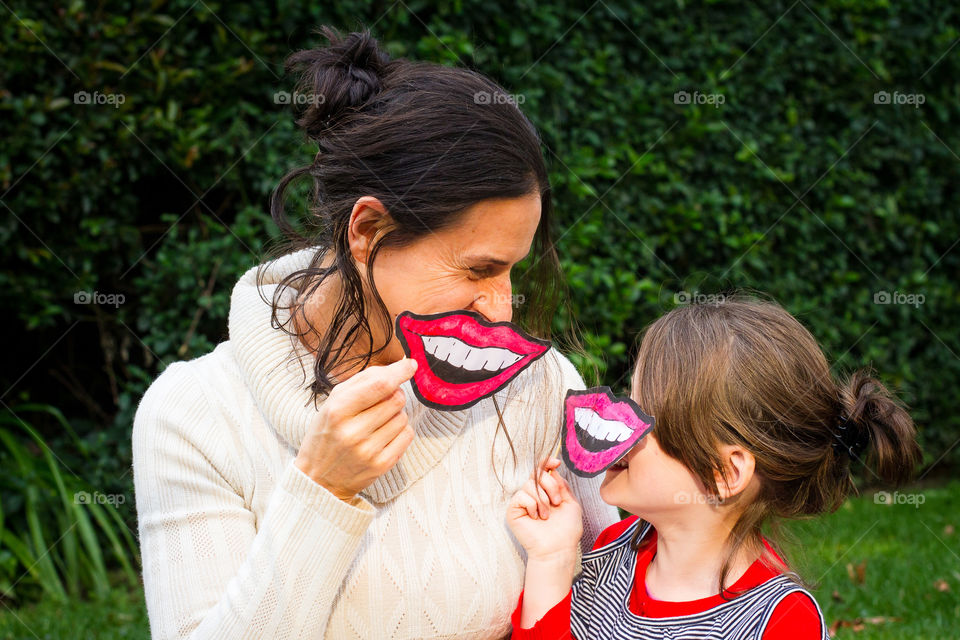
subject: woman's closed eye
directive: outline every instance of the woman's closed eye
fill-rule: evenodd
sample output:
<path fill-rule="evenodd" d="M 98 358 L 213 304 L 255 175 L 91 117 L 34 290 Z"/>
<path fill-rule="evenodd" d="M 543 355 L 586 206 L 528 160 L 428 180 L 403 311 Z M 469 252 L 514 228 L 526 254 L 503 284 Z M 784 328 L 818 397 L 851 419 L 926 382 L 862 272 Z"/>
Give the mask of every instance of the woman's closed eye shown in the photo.
<path fill-rule="evenodd" d="M 472 279 L 477 279 L 475 280 L 483 279 L 491 277 L 495 274 L 495 270 L 490 267 L 470 267 L 469 270 Z"/>

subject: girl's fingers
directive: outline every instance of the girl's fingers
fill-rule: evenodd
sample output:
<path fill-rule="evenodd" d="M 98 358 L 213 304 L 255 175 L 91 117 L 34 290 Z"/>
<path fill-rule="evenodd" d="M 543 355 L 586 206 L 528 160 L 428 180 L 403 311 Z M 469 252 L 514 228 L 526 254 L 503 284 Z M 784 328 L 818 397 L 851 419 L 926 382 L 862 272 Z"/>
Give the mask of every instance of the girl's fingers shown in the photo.
<path fill-rule="evenodd" d="M 549 473 L 553 471 L 560 466 L 561 462 L 558 458 L 550 457 L 541 462 L 540 469 L 543 473 Z"/>
<path fill-rule="evenodd" d="M 562 479 L 559 474 L 549 473 L 545 473 L 540 475 L 540 485 L 548 497 L 549 501 L 552 505 L 557 506 L 562 503 L 562 495 L 560 489 Z"/>
<path fill-rule="evenodd" d="M 562 500 L 577 501 L 568 482 L 561 476 L 557 473 L 556 477 L 559 487 L 559 491 Z"/>
<path fill-rule="evenodd" d="M 537 510 L 541 519 L 546 520 L 549 513 L 549 506 L 550 500 L 540 487 L 532 477 L 523 486 L 523 490 L 532 498 L 537 501 Z"/>
<path fill-rule="evenodd" d="M 537 508 L 537 501 L 530 495 L 524 491 L 520 490 L 514 497 L 514 504 L 525 511 L 528 517 L 535 519 L 539 519 Z"/>
<path fill-rule="evenodd" d="M 542 519 L 546 519 L 549 517 L 550 503 L 550 498 L 539 484 L 535 487 L 538 505 L 538 510 Z"/>

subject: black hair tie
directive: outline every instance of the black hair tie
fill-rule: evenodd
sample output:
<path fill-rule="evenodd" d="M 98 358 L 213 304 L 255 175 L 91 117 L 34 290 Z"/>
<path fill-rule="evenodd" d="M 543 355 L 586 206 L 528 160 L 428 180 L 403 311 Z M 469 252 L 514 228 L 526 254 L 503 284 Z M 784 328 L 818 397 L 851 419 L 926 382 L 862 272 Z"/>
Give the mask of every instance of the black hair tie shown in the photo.
<path fill-rule="evenodd" d="M 869 430 L 857 429 L 855 424 L 847 417 L 842 416 L 839 424 L 834 433 L 835 439 L 832 444 L 836 455 L 838 456 L 844 453 L 852 459 L 858 459 L 865 449 L 869 441 Z"/>

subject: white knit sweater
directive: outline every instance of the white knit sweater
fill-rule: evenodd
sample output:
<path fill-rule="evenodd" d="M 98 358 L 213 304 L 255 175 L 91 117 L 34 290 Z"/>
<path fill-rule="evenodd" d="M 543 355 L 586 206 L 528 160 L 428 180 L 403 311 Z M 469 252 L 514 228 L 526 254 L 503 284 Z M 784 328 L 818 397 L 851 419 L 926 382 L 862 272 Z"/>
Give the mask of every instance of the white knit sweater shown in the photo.
<path fill-rule="evenodd" d="M 522 588 L 523 556 L 505 523 L 506 502 L 525 480 L 559 428 L 564 390 L 584 386 L 566 358 L 548 354 L 497 394 L 519 459 L 516 467 L 490 398 L 464 411 L 440 412 L 420 405 L 406 382 L 403 387 L 416 437 L 398 464 L 350 503 L 341 502 L 292 463 L 315 410 L 307 382 L 312 378 L 291 355 L 306 355 L 285 333 L 270 327 L 270 309 L 257 290 L 254 267 L 234 287 L 229 318 L 229 339 L 201 358 L 171 364 L 148 389 L 137 411 L 133 432 L 133 468 L 146 601 L 153 639 L 266 638 L 277 640 L 318 638 L 499 638 L 510 632 L 509 618 Z M 597 482 L 572 479 L 585 513 L 584 546 L 588 546 L 601 530 L 618 519 L 616 511 L 599 500 Z M 270 300 L 282 275 L 308 265 L 310 250 L 288 255 L 270 265 L 262 292 Z"/>

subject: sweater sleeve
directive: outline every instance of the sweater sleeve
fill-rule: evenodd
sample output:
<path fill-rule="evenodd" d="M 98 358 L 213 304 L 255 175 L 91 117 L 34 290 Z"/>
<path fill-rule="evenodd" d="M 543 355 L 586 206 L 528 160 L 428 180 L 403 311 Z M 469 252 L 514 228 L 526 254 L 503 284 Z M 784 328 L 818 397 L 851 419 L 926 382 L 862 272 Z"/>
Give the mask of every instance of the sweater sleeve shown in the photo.
<path fill-rule="evenodd" d="M 338 590 L 375 511 L 361 498 L 350 504 L 340 501 L 289 461 L 272 492 L 263 519 L 258 522 L 238 484 L 230 432 L 238 427 L 216 413 L 191 374 L 188 363 L 175 363 L 151 385 L 137 409 L 132 436 L 134 483 L 147 610 L 153 640 L 232 638 L 321 638 Z"/>

